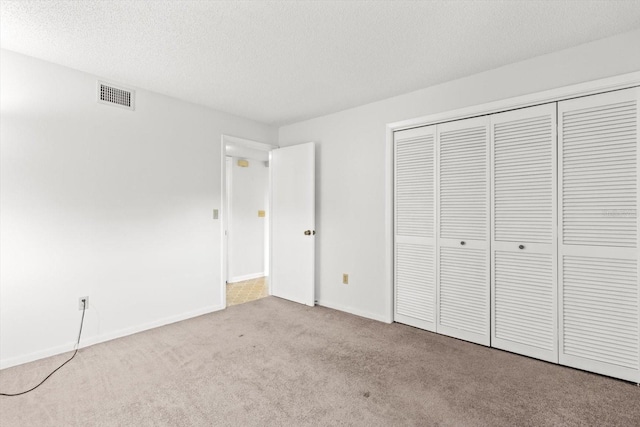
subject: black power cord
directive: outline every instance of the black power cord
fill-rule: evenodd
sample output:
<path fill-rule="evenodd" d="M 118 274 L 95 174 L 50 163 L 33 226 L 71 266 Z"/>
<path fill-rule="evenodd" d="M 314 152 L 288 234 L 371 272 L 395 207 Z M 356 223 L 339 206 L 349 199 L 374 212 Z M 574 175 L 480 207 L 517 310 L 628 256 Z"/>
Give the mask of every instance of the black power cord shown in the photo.
<path fill-rule="evenodd" d="M 0 393 L 0 396 L 8 396 L 10 397 L 22 395 L 30 392 L 34 390 L 44 383 L 48 379 L 56 372 L 64 366 L 73 359 L 76 355 L 79 349 L 79 345 L 82 332 L 83 325 L 86 308 L 86 300 L 83 299 L 83 309 L 80 327 L 77 342 L 75 346 L 75 350 L 72 356 L 58 367 L 54 370 L 48 375 L 38 384 L 30 389 L 22 392 L 16 393 Z"/>

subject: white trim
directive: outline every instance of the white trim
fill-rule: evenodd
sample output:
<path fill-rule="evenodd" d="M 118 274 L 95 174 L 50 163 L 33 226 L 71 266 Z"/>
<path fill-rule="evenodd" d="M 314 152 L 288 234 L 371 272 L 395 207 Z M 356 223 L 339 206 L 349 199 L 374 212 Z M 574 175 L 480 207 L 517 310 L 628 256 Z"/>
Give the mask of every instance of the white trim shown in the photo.
<path fill-rule="evenodd" d="M 230 201 L 233 197 L 232 190 L 233 184 L 232 182 L 233 158 L 228 156 L 225 159 L 225 167 L 227 168 L 225 172 L 225 177 L 227 180 L 225 184 L 225 188 L 226 192 L 223 197 L 222 206 L 225 213 L 223 221 L 224 232 L 223 239 L 224 252 L 220 253 L 227 255 L 223 258 L 224 264 L 224 270 L 223 283 L 229 283 L 229 265 L 230 261 L 229 248 L 229 218 L 232 218 L 233 213 Z"/>
<path fill-rule="evenodd" d="M 228 260 L 227 255 L 227 237 L 226 233 L 227 229 L 227 189 L 226 146 L 226 139 L 224 133 L 221 137 L 220 145 L 221 155 L 221 184 L 220 193 L 221 197 L 220 204 L 221 208 L 219 212 L 218 218 L 220 222 L 220 237 L 221 235 L 220 246 L 221 253 L 220 260 L 220 267 L 221 274 L 220 281 L 221 303 L 225 309 L 226 307 L 226 293 L 227 271 L 227 264 Z"/>
<path fill-rule="evenodd" d="M 391 297 L 391 303 L 387 305 L 390 311 L 384 315 L 390 322 L 394 322 L 393 305 L 394 286 L 393 273 L 393 192 L 393 163 L 393 157 L 390 153 L 393 146 L 393 135 L 395 131 L 445 122 L 506 111 L 541 104 L 553 102 L 610 91 L 623 89 L 640 85 L 640 71 L 591 81 L 506 99 L 420 117 L 386 124 L 386 142 L 385 205 L 385 276 L 390 287 L 390 291 L 386 294 Z"/>
<path fill-rule="evenodd" d="M 269 241 L 267 242 L 269 255 L 268 261 L 268 270 L 270 275 L 274 274 L 273 273 L 273 238 L 272 234 L 273 226 L 273 194 L 272 190 L 273 186 L 273 174 L 272 151 L 270 151 L 268 155 L 269 169 L 269 191 L 268 195 L 269 211 L 268 220 L 267 225 L 269 229 Z M 272 283 L 271 276 L 267 280 L 267 291 L 268 295 L 273 295 Z"/>
<path fill-rule="evenodd" d="M 165 318 L 135 326 L 96 336 L 86 339 L 81 339 L 80 348 L 83 348 L 130 335 L 192 318 L 222 310 L 226 307 L 223 305 L 210 306 L 188 312 L 178 315 L 170 316 Z M 4 369 L 63 353 L 74 350 L 75 342 L 57 346 L 20 356 L 0 360 L 0 369 Z"/>
<path fill-rule="evenodd" d="M 388 124 L 387 128 L 393 131 L 409 128 L 434 124 L 489 114 L 541 104 L 563 100 L 632 87 L 640 84 L 640 71 L 558 88 L 545 91 L 477 105 L 397 122 Z"/>
<path fill-rule="evenodd" d="M 322 300 L 319 300 L 315 303 L 320 306 L 344 312 L 358 316 L 378 321 L 389 324 L 392 323 L 387 317 L 386 315 L 382 315 L 342 305 Z"/>
<path fill-rule="evenodd" d="M 240 146 L 253 149 L 267 152 L 279 147 L 278 146 L 260 142 L 238 137 L 229 135 L 223 135 L 222 136 L 224 141 L 227 143 L 231 143 Z"/>
<path fill-rule="evenodd" d="M 260 273 L 256 273 L 239 276 L 234 276 L 236 277 L 229 278 L 228 283 L 235 283 L 244 281 L 249 280 L 265 277 L 265 273 L 263 272 L 258 272 Z"/>
<path fill-rule="evenodd" d="M 387 294 L 388 301 L 386 302 L 387 311 L 382 317 L 384 322 L 391 323 L 394 321 L 395 302 L 394 300 L 395 296 L 394 261 L 394 239 L 393 235 L 394 231 L 394 213 L 393 209 L 394 201 L 394 171 L 393 130 L 387 127 L 386 133 L 385 160 L 385 206 L 392 208 L 385 209 L 385 228 L 384 232 L 385 238 L 384 250 L 385 256 L 385 267 L 384 276 L 390 285 L 390 290 Z"/>

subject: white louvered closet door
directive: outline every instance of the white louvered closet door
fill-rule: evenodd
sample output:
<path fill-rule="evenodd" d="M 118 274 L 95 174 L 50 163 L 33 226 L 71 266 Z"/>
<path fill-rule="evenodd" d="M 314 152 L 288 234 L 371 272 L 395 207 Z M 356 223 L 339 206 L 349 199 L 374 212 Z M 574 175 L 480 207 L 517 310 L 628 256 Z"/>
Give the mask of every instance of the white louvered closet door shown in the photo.
<path fill-rule="evenodd" d="M 640 383 L 640 310 L 638 235 L 639 141 L 639 89 L 634 88 L 557 103 L 559 124 L 559 182 L 560 228 L 559 260 L 560 300 L 560 363 L 571 366 Z"/>
<path fill-rule="evenodd" d="M 490 345 L 489 218 L 489 120 L 486 116 L 437 125 L 438 172 L 437 176 L 438 214 L 437 218 L 438 296 L 437 332 L 484 345 Z"/>
<path fill-rule="evenodd" d="M 492 327 L 491 343 L 494 347 L 557 363 L 557 299 L 556 176 L 556 103 L 492 115 L 491 119 L 492 213 Z"/>
<path fill-rule="evenodd" d="M 395 287 L 394 316 L 396 321 L 435 332 L 436 307 L 435 218 L 435 126 L 426 127 L 394 132 L 395 160 L 395 243 Z"/>

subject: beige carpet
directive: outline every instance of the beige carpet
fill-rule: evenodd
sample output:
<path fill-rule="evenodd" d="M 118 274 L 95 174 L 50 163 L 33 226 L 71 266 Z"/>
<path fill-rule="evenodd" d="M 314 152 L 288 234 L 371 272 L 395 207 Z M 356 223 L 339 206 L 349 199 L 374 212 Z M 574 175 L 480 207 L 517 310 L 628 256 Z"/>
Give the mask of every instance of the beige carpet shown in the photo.
<path fill-rule="evenodd" d="M 76 358 L 36 391 L 21 397 L 0 397 L 0 426 L 182 426 L 351 425 L 374 426 L 410 425 L 431 426 L 543 426 L 547 425 L 590 426 L 637 426 L 640 419 L 640 388 L 628 383 L 491 349 L 397 324 L 388 325 L 320 307 L 312 308 L 269 297 L 218 312 L 80 350 Z M 6 393 L 32 386 L 68 355 L 64 355 L 0 371 L 0 389 Z"/>

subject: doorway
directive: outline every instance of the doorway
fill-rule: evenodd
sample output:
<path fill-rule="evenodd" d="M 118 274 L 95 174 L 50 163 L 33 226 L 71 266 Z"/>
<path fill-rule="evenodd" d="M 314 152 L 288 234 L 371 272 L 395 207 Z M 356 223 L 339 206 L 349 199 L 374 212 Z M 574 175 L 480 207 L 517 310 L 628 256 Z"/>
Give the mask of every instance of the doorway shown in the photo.
<path fill-rule="evenodd" d="M 222 140 L 223 160 L 223 237 L 223 299 L 227 307 L 262 298 L 270 294 L 268 286 L 269 282 L 269 198 L 270 190 L 269 153 L 273 146 L 245 139 L 223 135 Z"/>
<path fill-rule="evenodd" d="M 228 306 L 227 284 L 253 280 L 262 275 L 266 289 L 266 294 L 311 306 L 315 305 L 315 287 L 314 280 L 315 258 L 315 144 L 311 142 L 281 148 L 241 138 L 223 135 L 221 142 L 222 219 L 221 224 L 222 246 L 221 285 L 222 301 Z M 260 221 L 264 231 L 263 247 L 264 251 L 263 272 L 239 273 L 231 258 L 234 251 L 242 258 L 247 254 L 242 250 L 238 252 L 232 247 L 239 234 L 233 231 L 233 222 L 240 222 L 233 195 L 238 192 L 234 185 L 236 167 L 248 169 L 252 163 L 259 168 L 266 167 L 268 184 L 263 209 L 254 204 L 248 210 L 248 218 Z M 263 235 L 259 232 L 253 236 Z M 265 180 L 264 176 L 258 180 Z"/>

